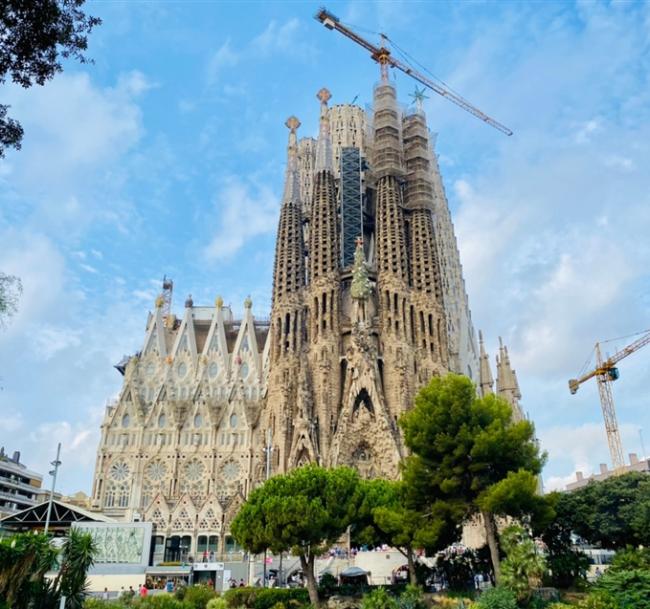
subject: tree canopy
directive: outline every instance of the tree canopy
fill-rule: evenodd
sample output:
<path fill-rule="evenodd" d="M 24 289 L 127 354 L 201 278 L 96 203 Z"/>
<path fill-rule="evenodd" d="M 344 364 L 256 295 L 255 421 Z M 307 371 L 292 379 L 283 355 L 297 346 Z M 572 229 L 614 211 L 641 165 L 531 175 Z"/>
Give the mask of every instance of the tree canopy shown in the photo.
<path fill-rule="evenodd" d="M 496 533 L 495 517 L 505 515 L 547 520 L 551 514 L 548 504 L 537 492 L 537 482 L 545 457 L 539 453 L 532 424 L 528 421 L 513 421 L 511 407 L 505 400 L 494 395 L 478 398 L 474 384 L 465 376 L 450 374 L 443 377 L 436 377 L 417 394 L 414 408 L 401 417 L 400 424 L 404 432 L 405 444 L 413 452 L 404 462 L 403 477 L 412 505 L 432 506 L 441 501 L 461 519 L 480 513 L 483 519 L 495 574 L 499 577 L 499 558 Z"/>
<path fill-rule="evenodd" d="M 86 0 L 4 0 L 0 5 L 0 85 L 10 79 L 26 89 L 35 84 L 42 85 L 63 69 L 60 60 L 70 58 L 84 62 L 88 61 L 84 53 L 87 48 L 87 36 L 93 28 L 102 22 L 99 18 L 86 15 L 81 9 Z M 7 116 L 8 105 L 0 105 L 0 157 L 4 156 L 5 150 L 9 147 L 20 148 L 23 132 L 21 125 Z"/>
<path fill-rule="evenodd" d="M 319 601 L 314 569 L 315 558 L 340 538 L 354 521 L 361 498 L 360 481 L 357 472 L 350 468 L 344 467 L 328 469 L 315 465 L 307 465 L 285 474 L 272 477 L 261 486 L 253 490 L 233 521 L 231 531 L 236 540 L 247 550 L 256 553 L 269 549 L 274 552 L 290 551 L 300 558 L 301 566 L 306 577 L 311 601 L 315 607 Z"/>
<path fill-rule="evenodd" d="M 646 473 L 632 472 L 621 476 L 615 476 L 602 481 L 591 482 L 586 486 L 571 492 L 554 494 L 555 509 L 557 513 L 553 526 L 572 531 L 592 544 L 599 544 L 606 548 L 621 549 L 627 546 L 650 545 L 650 478 Z"/>

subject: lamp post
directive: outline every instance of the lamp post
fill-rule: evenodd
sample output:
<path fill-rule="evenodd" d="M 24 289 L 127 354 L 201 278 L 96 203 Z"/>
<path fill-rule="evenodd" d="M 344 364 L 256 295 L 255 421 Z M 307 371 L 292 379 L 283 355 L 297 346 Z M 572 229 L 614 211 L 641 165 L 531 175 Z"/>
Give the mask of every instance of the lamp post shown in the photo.
<path fill-rule="evenodd" d="M 50 520 L 53 500 L 53 496 L 55 488 L 58 470 L 61 463 L 60 459 L 61 443 L 58 443 L 56 459 L 50 463 L 55 467 L 49 473 L 53 478 L 49 498 L 44 533 L 47 534 L 49 527 Z"/>

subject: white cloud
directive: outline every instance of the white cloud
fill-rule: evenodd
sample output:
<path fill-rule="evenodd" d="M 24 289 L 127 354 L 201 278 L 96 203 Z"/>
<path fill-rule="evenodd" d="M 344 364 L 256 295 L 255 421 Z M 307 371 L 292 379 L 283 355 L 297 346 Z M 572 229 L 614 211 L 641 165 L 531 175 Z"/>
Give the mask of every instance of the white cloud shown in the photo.
<path fill-rule="evenodd" d="M 240 55 L 232 49 L 230 40 L 226 40 L 212 55 L 209 59 L 206 69 L 206 81 L 209 86 L 215 85 L 219 78 L 223 69 L 237 65 L 240 59 Z M 189 109 L 186 103 L 180 109 L 186 111 Z"/>
<path fill-rule="evenodd" d="M 271 233 L 277 228 L 278 198 L 267 186 L 248 183 L 237 177 L 231 176 L 225 183 L 216 197 L 216 215 L 220 220 L 216 234 L 205 248 L 204 252 L 208 259 L 216 260 L 229 258 L 241 248 L 247 240 L 260 235 Z"/>
<path fill-rule="evenodd" d="M 301 30 L 301 26 L 300 21 L 296 18 L 292 18 L 281 25 L 275 20 L 271 20 L 263 32 L 253 39 L 251 43 L 254 52 L 265 54 L 270 54 L 278 51 L 283 52 L 291 52 L 298 55 L 313 51 L 312 47 L 306 43 L 301 41 L 298 36 Z"/>

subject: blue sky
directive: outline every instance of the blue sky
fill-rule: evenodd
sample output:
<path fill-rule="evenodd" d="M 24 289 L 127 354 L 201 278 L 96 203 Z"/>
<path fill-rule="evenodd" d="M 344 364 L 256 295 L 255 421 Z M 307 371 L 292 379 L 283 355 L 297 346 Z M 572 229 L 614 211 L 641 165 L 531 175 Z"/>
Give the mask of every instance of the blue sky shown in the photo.
<path fill-rule="evenodd" d="M 379 71 L 363 50 L 312 20 L 319 2 L 187 2 L 88 2 L 87 9 L 105 21 L 91 36 L 89 49 L 94 65 L 69 64 L 50 84 L 24 91 L 7 85 L 0 96 L 26 128 L 24 146 L 0 163 L 0 269 L 23 277 L 24 292 L 18 315 L 0 335 L 0 442 L 8 451 L 21 450 L 28 466 L 45 472 L 59 440 L 63 442 L 62 491 L 89 490 L 104 404 L 118 392 L 121 378 L 111 365 L 141 347 L 146 317 L 165 273 L 174 279 L 177 309 L 189 292 L 197 304 L 212 303 L 218 293 L 239 312 L 246 294 L 251 294 L 257 315 L 268 314 L 275 229 L 285 161 L 286 119 L 292 113 L 301 118 L 301 135 L 316 135 L 319 87 L 328 86 L 336 103 L 369 103 Z M 650 4 L 638 2 L 435 2 L 331 2 L 326 5 L 345 22 L 365 28 L 368 38 L 380 30 L 475 104 L 514 130 L 509 139 L 433 94 L 425 105 L 431 128 L 439 133 L 437 148 L 455 222 L 475 325 L 483 330 L 493 355 L 499 334 L 508 343 L 527 409 L 550 458 L 544 475 L 548 487 L 562 485 L 577 468 L 587 472 L 609 460 L 596 388 L 592 382 L 570 397 L 565 381 L 579 370 L 596 340 L 627 335 L 649 327 L 650 211 Z M 650 416 L 647 403 L 650 350 L 625 360 L 614 389 L 625 452 L 640 452 L 639 429 L 643 428 L 650 447 Z M 405 103 L 414 83 L 397 74 L 398 93 Z"/>

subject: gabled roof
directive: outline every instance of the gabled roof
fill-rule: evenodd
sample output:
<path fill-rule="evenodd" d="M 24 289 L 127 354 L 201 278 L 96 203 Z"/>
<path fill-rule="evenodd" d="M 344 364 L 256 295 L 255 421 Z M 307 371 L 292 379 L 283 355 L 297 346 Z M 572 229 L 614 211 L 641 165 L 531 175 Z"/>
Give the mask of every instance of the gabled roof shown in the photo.
<path fill-rule="evenodd" d="M 117 522 L 113 519 L 109 518 L 102 514 L 97 512 L 91 512 L 82 508 L 56 500 L 52 501 L 52 508 L 50 518 L 50 526 L 54 528 L 68 527 L 75 522 Z M 48 500 L 41 503 L 0 519 L 0 526 L 10 528 L 37 528 L 44 527 L 47 518 Z"/>

